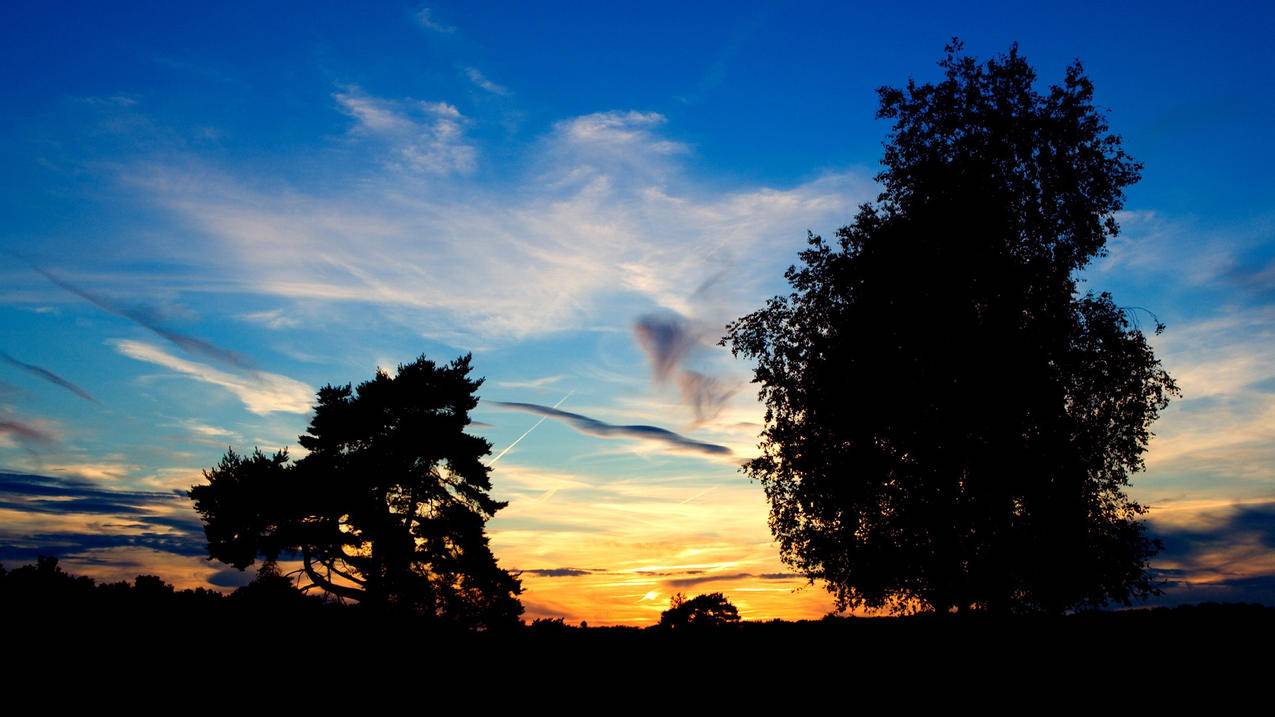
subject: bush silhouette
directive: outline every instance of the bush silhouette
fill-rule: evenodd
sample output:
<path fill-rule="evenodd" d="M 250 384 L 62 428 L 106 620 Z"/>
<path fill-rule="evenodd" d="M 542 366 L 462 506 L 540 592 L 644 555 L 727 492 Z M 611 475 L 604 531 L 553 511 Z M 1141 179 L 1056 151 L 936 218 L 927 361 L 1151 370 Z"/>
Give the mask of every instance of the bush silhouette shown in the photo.
<path fill-rule="evenodd" d="M 708 594 L 702 594 L 688 600 L 681 592 L 671 598 L 670 607 L 661 614 L 659 626 L 666 629 L 679 630 L 713 628 L 734 625 L 740 621 L 738 610 L 721 592 Z"/>

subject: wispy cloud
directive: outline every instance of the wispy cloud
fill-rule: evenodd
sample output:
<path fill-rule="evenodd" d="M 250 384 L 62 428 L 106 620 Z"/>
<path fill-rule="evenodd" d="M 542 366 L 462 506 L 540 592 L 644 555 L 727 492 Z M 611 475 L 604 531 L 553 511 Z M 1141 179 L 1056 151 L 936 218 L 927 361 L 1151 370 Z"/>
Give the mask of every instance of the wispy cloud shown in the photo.
<path fill-rule="evenodd" d="M 222 364 L 244 369 L 253 369 L 252 362 L 237 352 L 222 348 L 204 340 L 171 330 L 161 324 L 149 309 L 126 307 L 97 294 L 88 291 L 71 283 L 49 271 L 38 266 L 32 267 L 56 285 L 117 316 L 128 319 L 172 343 L 188 353 L 212 360 Z"/>
<path fill-rule="evenodd" d="M 443 102 L 417 101 L 393 101 L 367 95 L 352 87 L 332 94 L 340 109 L 357 121 L 351 131 L 358 136 L 377 139 L 386 143 L 394 167 L 434 175 L 472 172 L 476 165 L 477 149 L 464 138 L 465 118 L 454 105 Z"/>
<path fill-rule="evenodd" d="M 490 93 L 497 95 L 504 96 L 509 94 L 509 90 L 505 87 L 489 80 L 481 71 L 473 67 L 467 67 L 464 71 L 467 78 L 476 86 Z"/>
<path fill-rule="evenodd" d="M 85 400 L 96 403 L 96 399 L 86 391 L 75 384 L 49 370 L 39 366 L 21 361 L 0 350 L 0 359 L 41 379 L 65 389 Z"/>
<path fill-rule="evenodd" d="M 519 572 L 540 577 L 577 577 L 591 574 L 593 571 L 582 569 L 563 567 L 565 568 L 527 569 L 520 570 Z"/>
<path fill-rule="evenodd" d="M 538 404 L 494 401 L 491 405 L 509 410 L 520 411 L 559 420 L 581 433 L 601 438 L 622 438 L 655 444 L 675 452 L 717 457 L 730 457 L 732 453 L 729 448 L 692 439 L 662 428 L 646 425 L 618 425 L 606 423 L 586 416 Z"/>
<path fill-rule="evenodd" d="M 192 576 L 201 571 L 169 573 L 171 557 L 202 558 L 207 554 L 202 525 L 184 496 L 175 491 L 145 491 L 108 488 L 95 480 L 4 472 L 0 472 L 0 561 L 28 561 L 42 554 L 74 559 L 67 566 L 78 574 L 101 572 L 82 568 L 95 565 L 117 575 L 132 569 L 130 578 L 140 572 L 165 574 L 193 587 L 202 583 Z M 120 551 L 134 551 L 132 560 L 126 560 Z"/>
<path fill-rule="evenodd" d="M 48 445 L 56 442 L 56 437 L 50 432 L 34 424 L 14 419 L 0 419 L 0 438 L 8 437 L 16 440 L 20 443 L 26 445 Z"/>
<path fill-rule="evenodd" d="M 682 361 L 696 344 L 697 339 L 689 327 L 685 319 L 678 314 L 670 312 L 657 314 L 649 314 L 638 318 L 634 324 L 634 331 L 639 345 L 646 354 L 656 379 L 662 381 L 667 381 L 679 367 Z"/>
<path fill-rule="evenodd" d="M 568 142 L 585 145 L 604 150 L 609 153 L 640 147 L 647 151 L 663 155 L 685 153 L 689 148 L 685 144 L 661 138 L 655 134 L 655 130 L 666 122 L 665 116 L 656 112 L 622 111 L 609 111 L 584 115 L 557 123 L 555 130 Z"/>
<path fill-rule="evenodd" d="M 735 582 L 747 580 L 770 580 L 791 581 L 795 579 L 804 580 L 804 576 L 794 573 L 769 573 L 757 574 L 745 572 L 739 573 L 716 573 L 669 580 L 665 582 L 666 586 L 673 589 L 682 589 L 710 583 L 729 582 Z"/>
<path fill-rule="evenodd" d="M 1188 490 L 1199 498 L 1229 494 L 1233 497 L 1248 495 L 1260 484 L 1275 481 L 1275 366 L 1263 358 L 1275 354 L 1275 306 L 1261 308 L 1227 307 L 1210 316 L 1170 327 L 1162 336 L 1155 337 L 1157 353 L 1182 390 L 1182 397 L 1174 402 L 1156 424 L 1147 457 L 1148 475 L 1139 486 L 1154 501 Z"/>
<path fill-rule="evenodd" d="M 63 474 L 67 474 L 100 481 L 104 480 L 115 481 L 125 478 L 139 469 L 137 465 L 120 462 L 101 461 L 64 463 L 53 463 L 45 461 L 41 463 L 40 470 Z"/>
<path fill-rule="evenodd" d="M 162 531 L 146 531 L 135 533 L 60 532 L 56 533 L 39 533 L 13 538 L 0 538 L 0 560 L 25 562 L 34 560 L 37 556 L 44 555 L 66 556 L 121 547 L 139 547 L 160 552 L 192 557 L 203 557 L 207 555 L 206 540 L 201 536 L 178 534 Z"/>
<path fill-rule="evenodd" d="M 657 383 L 675 382 L 685 403 L 691 408 L 698 424 L 715 418 L 735 392 L 735 388 L 715 377 L 702 372 L 686 368 L 684 364 L 694 349 L 702 343 L 705 331 L 693 329 L 691 322 L 675 312 L 667 311 L 661 313 L 644 315 L 635 322 L 634 331 L 639 345 L 647 356 Z"/>
<path fill-rule="evenodd" d="M 504 388 L 513 388 L 542 389 L 556 383 L 562 379 L 563 375 L 552 375 L 531 379 L 521 380 L 499 381 L 494 385 Z"/>
<path fill-rule="evenodd" d="M 606 113 L 563 121 L 536 145 L 530 171 L 513 179 L 517 192 L 491 181 L 438 183 L 430 176 L 406 176 L 392 168 L 357 184 L 300 192 L 291 187 L 258 188 L 242 178 L 147 164 L 126 178 L 179 216 L 216 248 L 182 255 L 182 260 L 243 282 L 244 289 L 299 300 L 361 303 L 391 311 L 426 335 L 468 345 L 514 342 L 528 337 L 594 326 L 635 305 L 692 313 L 703 300 L 694 294 L 708 276 L 722 275 L 720 304 L 731 313 L 750 309 L 803 245 L 806 228 L 832 230 L 876 190 L 865 173 L 830 174 L 785 190 L 764 187 L 725 191 L 688 180 L 659 130 L 664 118 L 650 113 Z M 387 152 L 402 166 L 398 141 L 411 145 L 416 121 L 401 104 L 380 102 L 352 91 L 342 93 L 360 136 L 385 138 Z M 748 262 L 728 262 L 726 256 L 750 256 Z"/>
<path fill-rule="evenodd" d="M 487 465 L 494 465 L 513 449 L 532 432 L 542 424 L 548 417 L 543 415 L 533 425 L 528 428 L 513 441 L 493 457 Z M 570 392 L 553 405 L 553 409 L 557 409 L 571 396 Z"/>
<path fill-rule="evenodd" d="M 127 507 L 129 512 L 137 512 L 142 508 L 177 504 L 180 499 L 174 493 L 166 491 L 133 491 L 105 488 L 95 481 L 81 478 L 57 477 L 20 473 L 0 472 L 0 497 L 9 501 L 46 502 L 48 510 L 58 510 L 62 501 L 70 500 L 107 502 Z M 74 512 L 73 506 L 66 504 L 64 512 Z"/>
<path fill-rule="evenodd" d="M 285 376 L 259 371 L 246 372 L 233 374 L 204 364 L 186 360 L 168 353 L 156 346 L 136 341 L 120 339 L 110 342 L 120 353 L 134 359 L 159 365 L 202 382 L 224 388 L 240 400 L 249 411 L 258 414 L 265 414 L 273 412 L 306 413 L 310 410 L 313 394 L 312 390 L 305 384 Z"/>
<path fill-rule="evenodd" d="M 441 22 L 435 18 L 432 8 L 425 7 L 419 10 L 415 16 L 417 23 L 422 27 L 428 30 L 445 34 L 451 34 L 456 32 L 456 27 Z"/>
<path fill-rule="evenodd" d="M 287 313 L 283 308 L 263 311 L 251 312 L 239 315 L 239 319 L 261 325 L 271 329 L 276 330 L 299 327 L 303 324 L 300 319 Z"/>
<path fill-rule="evenodd" d="M 1153 511 L 1152 532 L 1164 542 L 1165 550 L 1156 557 L 1155 565 L 1167 582 L 1164 596 L 1155 601 L 1162 603 L 1196 602 L 1200 601 L 1269 602 L 1275 599 L 1275 499 L 1260 500 L 1192 512 L 1189 522 L 1183 522 L 1180 515 L 1172 521 L 1159 520 Z"/>

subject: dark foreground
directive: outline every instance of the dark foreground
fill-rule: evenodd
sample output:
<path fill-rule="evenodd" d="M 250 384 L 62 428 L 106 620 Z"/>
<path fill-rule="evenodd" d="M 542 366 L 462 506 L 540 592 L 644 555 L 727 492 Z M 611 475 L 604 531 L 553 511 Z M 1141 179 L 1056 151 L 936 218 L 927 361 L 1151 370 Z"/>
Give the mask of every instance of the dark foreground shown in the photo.
<path fill-rule="evenodd" d="M 1275 633 L 1275 608 L 1241 604 L 1205 604 L 1180 607 L 999 618 L 986 616 L 834 617 L 810 621 L 772 621 L 674 629 L 623 627 L 580 627 L 549 619 L 477 630 L 437 624 L 415 616 L 387 614 L 302 596 L 286 579 L 258 580 L 228 595 L 203 589 L 177 591 L 154 576 L 141 576 L 132 583 L 101 584 L 60 571 L 55 561 L 0 572 L 0 600 L 6 658 L 26 669 L 63 671 L 79 667 L 169 670 L 190 667 L 279 672 L 316 669 L 318 673 L 375 669 L 424 671 L 432 679 L 494 674 L 573 671 L 577 674 L 663 674 L 665 679 L 689 680 L 696 672 L 732 674 L 734 687 L 748 687 L 751 672 L 798 681 L 818 672 L 861 682 L 875 674 L 904 675 L 913 671 L 991 677 L 1000 673 L 1033 673 L 1067 679 L 1102 680 L 1223 669 L 1270 670 Z"/>

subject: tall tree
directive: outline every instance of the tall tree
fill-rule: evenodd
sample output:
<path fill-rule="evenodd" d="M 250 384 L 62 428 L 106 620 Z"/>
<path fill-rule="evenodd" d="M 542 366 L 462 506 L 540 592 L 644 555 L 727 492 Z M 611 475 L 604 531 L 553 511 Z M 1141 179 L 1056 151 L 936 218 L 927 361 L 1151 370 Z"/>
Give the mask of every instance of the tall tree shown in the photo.
<path fill-rule="evenodd" d="M 284 451 L 269 457 L 258 450 L 248 458 L 229 450 L 219 465 L 205 473 L 206 482 L 188 492 L 204 521 L 211 557 L 243 569 L 259 558 L 272 565 L 282 557 L 299 560 L 310 587 L 379 608 L 408 610 L 471 626 L 492 626 L 515 621 L 521 613 L 519 579 L 497 566 L 484 531 L 485 522 L 506 504 L 490 498 L 489 467 L 480 460 L 491 452 L 488 441 L 465 432 L 481 381 L 469 378 L 471 357 L 466 355 L 444 366 L 424 358 L 399 366 L 395 376 L 379 370 L 374 378 L 352 389 L 350 385 L 322 387 L 309 429 L 298 441 L 310 453 L 293 464 Z"/>
<path fill-rule="evenodd" d="M 1109 294 L 1080 293 L 1077 275 L 1119 230 L 1114 217 L 1143 167 L 1128 156 L 1093 102 L 1093 87 L 1078 61 L 1067 68 L 1062 84 L 1037 93 L 1035 72 L 1016 49 L 981 64 L 954 40 L 941 63 L 942 81 L 880 89 L 878 117 L 894 121 L 878 176 L 883 192 L 829 243 L 816 235 L 786 274 L 793 292 L 728 325 L 723 343 L 758 362 L 754 378 L 767 409 L 760 454 L 744 470 L 762 483 L 771 504 L 770 522 L 784 559 L 813 579 L 824 581 L 842 609 L 1048 611 L 1134 600 L 1155 590 L 1146 565 L 1159 546 L 1144 533 L 1143 508 L 1124 493 L 1130 473 L 1141 469 L 1151 424 L 1178 389 L 1149 347 L 1135 315 L 1117 306 Z"/>

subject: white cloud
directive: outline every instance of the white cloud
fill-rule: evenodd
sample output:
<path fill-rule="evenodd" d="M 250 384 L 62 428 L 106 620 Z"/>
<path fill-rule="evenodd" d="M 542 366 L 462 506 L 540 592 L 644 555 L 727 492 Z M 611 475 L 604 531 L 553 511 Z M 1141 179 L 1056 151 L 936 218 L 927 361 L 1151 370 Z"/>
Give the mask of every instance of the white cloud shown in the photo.
<path fill-rule="evenodd" d="M 131 358 L 161 366 L 203 382 L 221 387 L 235 395 L 249 411 L 258 414 L 265 414 L 273 412 L 306 413 L 310 410 L 314 391 L 304 384 L 288 377 L 261 371 L 254 371 L 234 374 L 206 365 L 177 357 L 156 346 L 137 341 L 120 339 L 110 342 L 120 353 Z"/>
<path fill-rule="evenodd" d="M 1214 223 L 1203 223 L 1186 217 L 1171 217 L 1149 210 L 1129 210 L 1116 213 L 1121 230 L 1118 236 L 1108 242 L 1106 257 L 1098 260 L 1088 272 L 1107 280 L 1117 272 L 1126 277 L 1143 278 L 1156 277 L 1179 286 L 1217 288 L 1222 284 L 1229 283 L 1228 274 L 1247 263 L 1243 258 L 1246 252 L 1269 244 L 1271 235 L 1271 221 L 1268 217 L 1258 216 L 1235 224 L 1220 226 Z"/>
<path fill-rule="evenodd" d="M 432 10 L 426 7 L 419 10 L 416 14 L 416 19 L 419 25 L 424 28 L 433 31 L 445 34 L 450 34 L 456 31 L 455 27 L 443 23 L 434 18 Z"/>
<path fill-rule="evenodd" d="M 490 93 L 502 96 L 507 95 L 509 92 L 507 88 L 494 82 L 489 79 L 479 70 L 473 67 L 467 67 L 464 71 L 467 78 L 476 86 Z"/>
<path fill-rule="evenodd" d="M 567 142 L 601 148 L 611 152 L 640 148 L 660 154 L 674 154 L 688 151 L 687 145 L 659 138 L 653 131 L 666 122 L 666 118 L 657 112 L 619 111 L 610 111 L 585 115 L 561 122 L 556 125 L 556 130 Z"/>
<path fill-rule="evenodd" d="M 55 474 L 68 474 L 93 480 L 122 480 L 141 469 L 138 465 L 119 462 L 80 462 L 78 463 L 43 463 L 38 467 L 43 471 Z"/>
<path fill-rule="evenodd" d="M 656 113 L 608 112 L 562 121 L 534 146 L 533 162 L 516 181 L 440 182 L 390 171 L 324 190 L 295 191 L 288 187 L 252 187 L 241 177 L 146 166 L 132 179 L 213 242 L 184 257 L 195 265 L 224 262 L 215 275 L 237 277 L 245 290 L 292 298 L 375 305 L 428 336 L 475 345 L 512 342 L 521 338 L 612 323 L 623 328 L 641 311 L 662 307 L 716 321 L 750 309 L 779 286 L 781 273 L 804 245 L 806 229 L 828 232 L 849 220 L 856 205 L 876 194 L 874 184 L 861 173 L 828 174 L 789 188 L 749 187 L 726 191 L 701 185 L 683 175 L 683 153 L 669 153 L 672 142 L 656 132 L 665 119 Z M 401 137 L 408 106 L 385 104 L 357 94 L 342 93 L 359 123 L 356 132 Z M 697 310 L 699 288 L 722 276 L 714 300 L 720 316 Z M 437 106 L 430 116 L 444 121 L 451 110 Z"/>
<path fill-rule="evenodd" d="M 299 327 L 302 323 L 299 318 L 286 314 L 282 308 L 263 311 L 246 313 L 239 315 L 240 319 L 261 325 L 274 330 Z"/>
<path fill-rule="evenodd" d="M 498 381 L 494 385 L 504 388 L 508 388 L 515 389 L 519 388 L 526 389 L 544 389 L 560 381 L 564 377 L 561 375 L 551 375 L 530 379 L 520 380 Z"/>
<path fill-rule="evenodd" d="M 207 439 L 215 439 L 219 442 L 225 439 L 236 439 L 240 437 L 236 431 L 207 424 L 192 420 L 187 420 L 180 423 L 180 427 L 184 429 L 192 435 L 198 438 Z"/>
<path fill-rule="evenodd" d="M 415 127 L 413 122 L 388 103 L 382 100 L 361 95 L 354 89 L 346 92 L 333 93 L 333 98 L 337 101 L 342 110 L 358 121 L 357 128 L 370 133 L 391 133 L 409 131 Z"/>
<path fill-rule="evenodd" d="M 476 165 L 477 151 L 464 137 L 465 118 L 454 105 L 444 102 L 416 101 L 400 102 L 368 96 L 355 87 L 332 94 L 340 109 L 357 121 L 350 131 L 353 136 L 382 143 L 390 159 L 389 164 L 396 168 L 436 175 L 472 172 Z"/>
<path fill-rule="evenodd" d="M 1250 496 L 1268 494 L 1275 479 L 1275 366 L 1262 358 L 1275 354 L 1275 307 L 1253 308 L 1222 308 L 1216 315 L 1184 325 L 1177 325 L 1155 340 L 1156 353 L 1182 390 L 1182 397 L 1174 401 L 1152 429 L 1155 433 L 1147 455 L 1148 476 L 1138 481 L 1138 493 L 1154 503 L 1166 499 Z"/>

